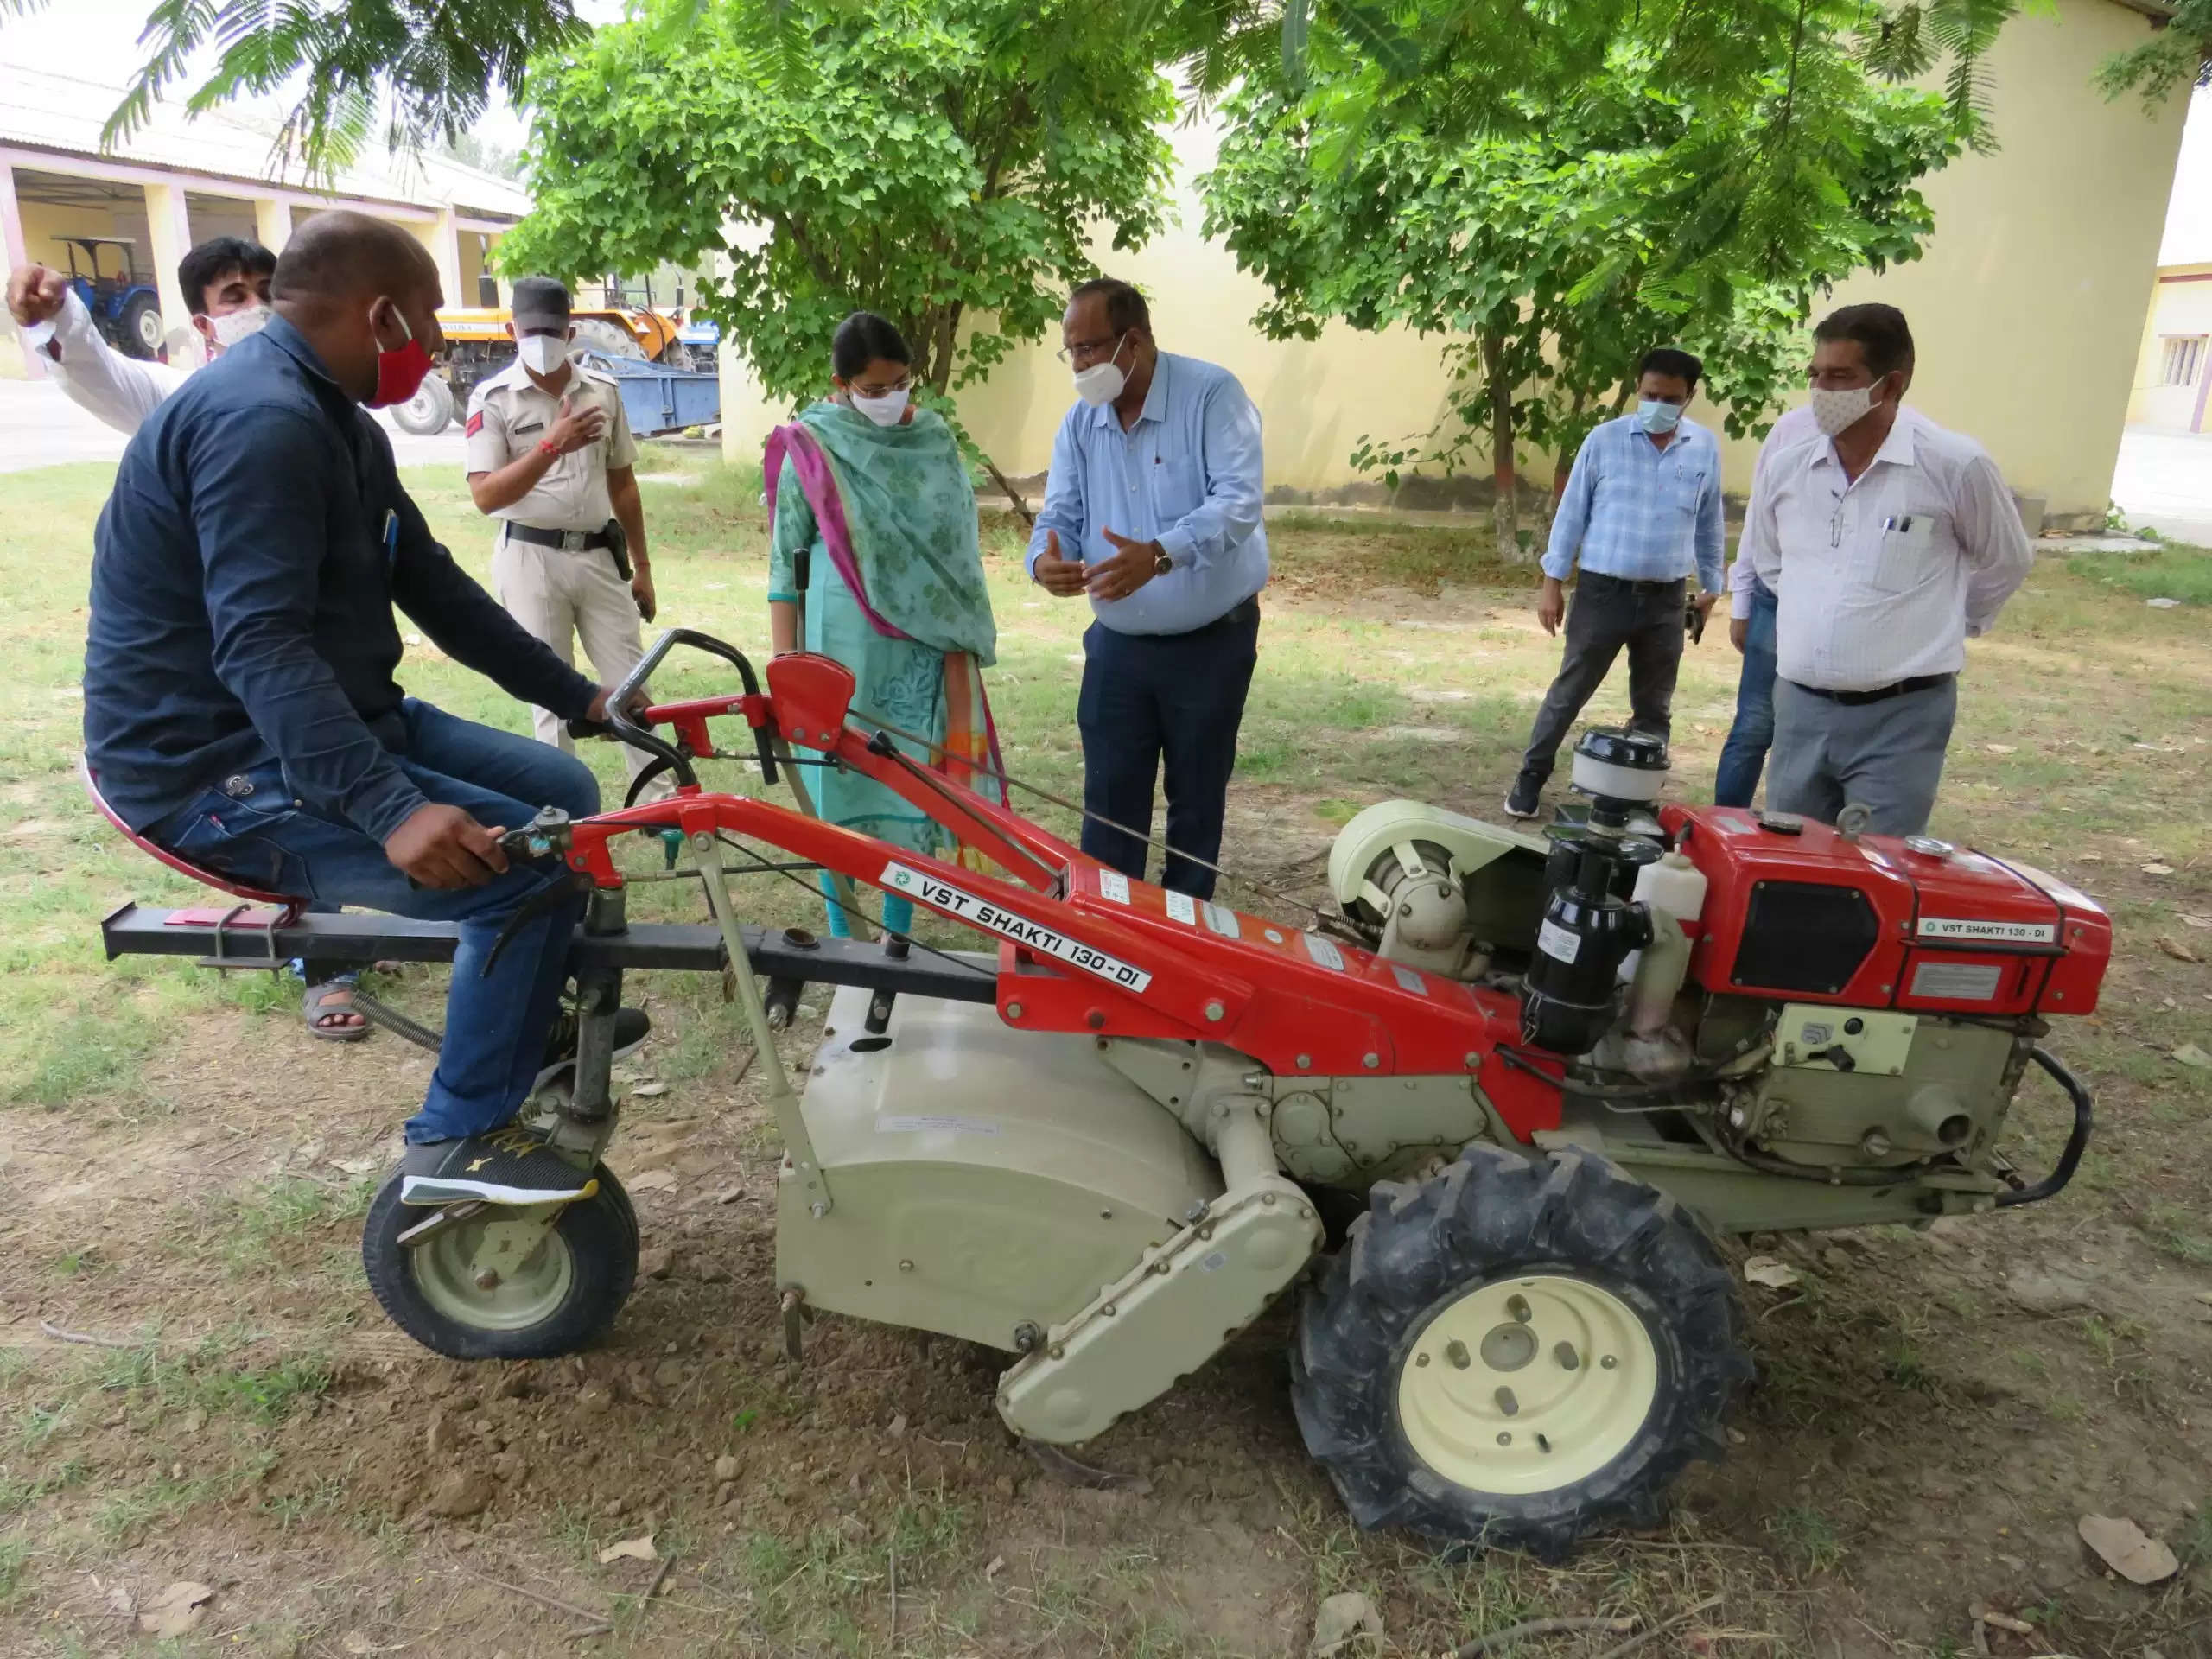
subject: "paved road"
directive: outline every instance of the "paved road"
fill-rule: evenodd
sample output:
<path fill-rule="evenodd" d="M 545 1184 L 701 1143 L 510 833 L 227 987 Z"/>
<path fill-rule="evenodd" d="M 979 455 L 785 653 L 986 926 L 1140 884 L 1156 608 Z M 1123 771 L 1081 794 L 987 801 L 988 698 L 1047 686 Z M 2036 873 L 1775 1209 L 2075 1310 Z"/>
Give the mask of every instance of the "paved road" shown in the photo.
<path fill-rule="evenodd" d="M 120 458 L 127 440 L 77 406 L 50 383 L 0 380 L 0 473 L 79 461 L 112 461 Z M 392 441 L 399 464 L 463 464 L 465 442 L 458 425 L 435 437 L 424 438 L 403 434 L 380 416 Z"/>
<path fill-rule="evenodd" d="M 2133 527 L 2151 527 L 2171 537 L 2200 546 L 2212 546 L 2212 435 L 2191 435 L 2130 428 L 2123 438 L 2111 495 Z"/>

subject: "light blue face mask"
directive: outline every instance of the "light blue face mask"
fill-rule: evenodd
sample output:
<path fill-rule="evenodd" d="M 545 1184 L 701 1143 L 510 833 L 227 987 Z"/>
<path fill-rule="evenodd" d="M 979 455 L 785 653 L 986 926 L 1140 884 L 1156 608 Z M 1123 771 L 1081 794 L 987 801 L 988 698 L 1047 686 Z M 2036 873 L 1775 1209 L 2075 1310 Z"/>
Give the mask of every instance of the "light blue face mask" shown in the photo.
<path fill-rule="evenodd" d="M 1637 415 L 1642 428 L 1649 434 L 1664 435 L 1674 431 L 1682 416 L 1682 408 L 1679 405 L 1660 400 L 1645 399 L 1639 401 Z"/>

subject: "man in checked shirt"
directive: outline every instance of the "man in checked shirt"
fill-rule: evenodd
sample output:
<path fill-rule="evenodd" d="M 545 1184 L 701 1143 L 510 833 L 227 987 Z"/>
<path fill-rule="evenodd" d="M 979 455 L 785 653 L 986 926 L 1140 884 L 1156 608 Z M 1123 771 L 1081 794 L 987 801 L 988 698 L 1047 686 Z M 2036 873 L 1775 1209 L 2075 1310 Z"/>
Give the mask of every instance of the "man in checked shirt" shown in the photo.
<path fill-rule="evenodd" d="M 1738 555 L 1777 599 L 1773 746 L 1768 785 L 1768 808 L 1833 823 L 1847 804 L 1866 806 L 1872 832 L 1904 837 L 1924 831 L 1936 796 L 1955 713 L 1965 639 L 1986 632 L 2029 571 L 2034 556 L 2016 506 L 1993 461 L 1974 440 L 1946 430 L 1900 402 L 1915 357 L 1905 317 L 1891 306 L 1871 304 L 1840 308 L 1817 325 L 1810 375 L 1814 433 L 1761 461 Z"/>
<path fill-rule="evenodd" d="M 1631 729 L 1668 738 L 1671 702 L 1683 646 L 1687 579 L 1694 569 L 1700 584 L 1700 608 L 1707 614 L 1721 589 L 1725 550 L 1719 448 L 1711 431 L 1682 417 L 1703 372 L 1699 358 L 1662 346 L 1648 352 L 1637 366 L 1637 410 L 1596 427 L 1580 446 L 1560 502 L 1546 556 L 1537 614 L 1548 634 L 1555 634 L 1565 615 L 1566 638 L 1560 669 L 1539 711 L 1520 772 L 1504 802 L 1509 817 L 1534 818 L 1562 741 L 1624 646 L 1629 655 Z M 1570 614 L 1563 583 L 1579 563 L 1581 573 Z"/>

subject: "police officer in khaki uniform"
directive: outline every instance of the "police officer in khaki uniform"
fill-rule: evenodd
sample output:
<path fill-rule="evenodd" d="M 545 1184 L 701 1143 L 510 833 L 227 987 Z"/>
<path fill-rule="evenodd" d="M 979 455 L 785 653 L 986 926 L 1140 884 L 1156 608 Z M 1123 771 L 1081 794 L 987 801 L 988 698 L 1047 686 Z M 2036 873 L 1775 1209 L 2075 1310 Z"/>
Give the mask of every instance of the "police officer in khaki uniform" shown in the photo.
<path fill-rule="evenodd" d="M 573 638 L 578 632 L 598 678 L 619 684 L 644 654 L 639 619 L 652 620 L 657 609 L 634 463 L 638 452 L 616 385 L 609 377 L 569 359 L 574 331 L 568 289 L 550 277 L 528 276 L 515 283 L 509 333 L 517 343 L 518 359 L 506 371 L 480 384 L 472 397 L 465 426 L 469 486 L 478 509 L 500 523 L 492 559 L 492 589 L 501 604 L 531 632 L 573 664 Z M 534 729 L 539 739 L 572 751 L 564 723 L 548 709 L 534 709 Z M 626 759 L 633 781 L 650 758 L 626 747 Z"/>

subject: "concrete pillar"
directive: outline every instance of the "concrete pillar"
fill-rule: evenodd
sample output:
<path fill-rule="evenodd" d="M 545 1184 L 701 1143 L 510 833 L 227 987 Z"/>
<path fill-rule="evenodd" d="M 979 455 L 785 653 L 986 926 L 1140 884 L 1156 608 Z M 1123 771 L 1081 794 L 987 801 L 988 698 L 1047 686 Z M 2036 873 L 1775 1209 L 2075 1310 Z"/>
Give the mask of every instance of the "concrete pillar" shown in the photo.
<path fill-rule="evenodd" d="M 461 264 L 458 228 L 454 210 L 449 207 L 441 210 L 435 225 L 422 232 L 436 264 L 446 307 L 469 307 L 476 303 L 474 294 L 464 294 L 461 284 Z"/>
<path fill-rule="evenodd" d="M 257 239 L 272 252 L 281 253 L 292 232 L 292 211 L 289 201 L 276 199 L 257 199 L 254 204 L 257 226 Z"/>
<path fill-rule="evenodd" d="M 185 190 L 181 185 L 149 184 L 143 187 L 151 245 L 149 256 L 157 288 L 164 329 L 174 340 L 181 330 L 185 339 L 180 347 L 172 350 L 170 359 L 175 365 L 190 369 L 206 361 L 199 335 L 190 326 L 191 308 L 177 280 L 177 264 L 193 245 Z"/>
<path fill-rule="evenodd" d="M 29 263 L 29 252 L 21 218 L 11 165 L 0 159 L 0 264 L 10 270 Z M 24 352 L 28 375 L 33 379 L 44 378 L 44 357 L 37 352 Z M 9 329 L 11 343 L 20 346 L 20 337 Z"/>

